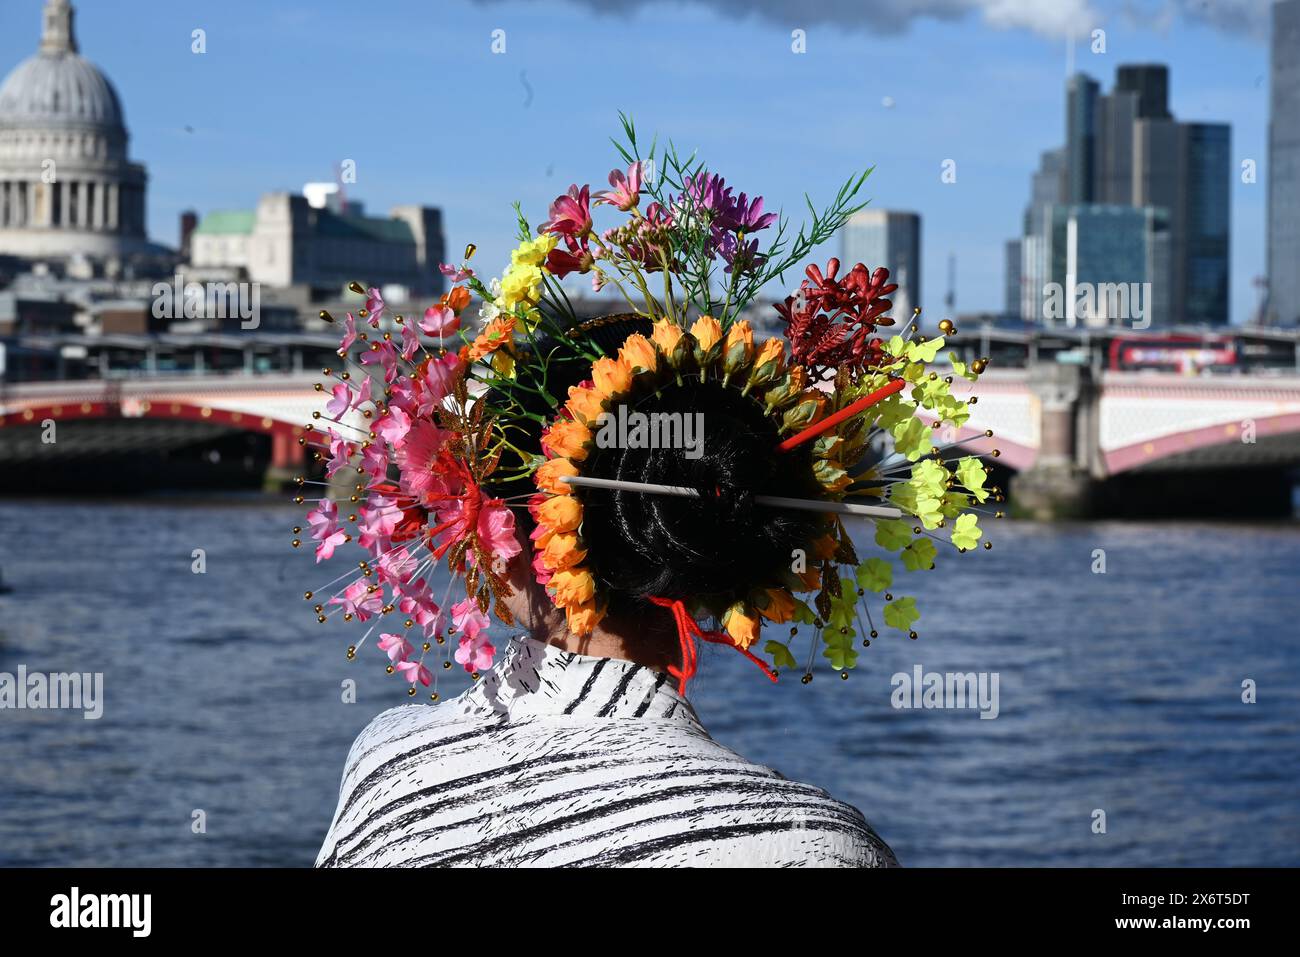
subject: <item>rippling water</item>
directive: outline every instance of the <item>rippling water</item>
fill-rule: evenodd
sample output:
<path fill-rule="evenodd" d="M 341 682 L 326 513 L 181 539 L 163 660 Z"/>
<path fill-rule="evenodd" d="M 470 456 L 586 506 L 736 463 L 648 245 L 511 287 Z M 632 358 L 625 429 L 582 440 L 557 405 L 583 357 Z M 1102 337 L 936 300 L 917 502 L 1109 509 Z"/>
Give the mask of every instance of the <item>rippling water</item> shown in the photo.
<path fill-rule="evenodd" d="M 727 649 L 707 648 L 691 697 L 714 736 L 736 750 L 856 804 L 908 865 L 1300 865 L 1300 525 L 1092 524 L 1053 526 L 998 523 L 992 551 L 942 560 L 937 573 L 913 576 L 896 593 L 917 595 L 923 611 L 917 642 L 885 629 L 846 682 L 822 663 L 813 684 L 770 683 Z M 350 740 L 375 713 L 408 700 L 372 646 L 345 662 L 350 625 L 317 625 L 301 594 L 333 577 L 287 544 L 296 508 L 235 502 L 0 503 L 0 566 L 13 592 L 0 596 L 0 670 L 104 672 L 105 712 L 97 722 L 68 711 L 0 711 L 0 864 L 131 865 L 306 865 L 312 862 L 334 807 L 339 776 Z M 890 677 L 920 664 L 926 672 L 997 672 L 1001 714 L 983 721 L 974 710 L 895 710 Z M 356 678 L 358 703 L 342 703 L 341 681 Z M 1257 682 L 1258 704 L 1241 703 L 1245 679 Z M 450 671 L 441 691 L 455 693 L 468 680 Z M 206 574 L 190 571 L 195 548 L 206 550 Z M 204 811 L 207 833 L 192 833 L 195 810 Z M 1106 814 L 1106 834 L 1091 832 L 1097 809 Z M 1096 549 L 1104 549 L 1106 573 L 1095 575 Z"/>

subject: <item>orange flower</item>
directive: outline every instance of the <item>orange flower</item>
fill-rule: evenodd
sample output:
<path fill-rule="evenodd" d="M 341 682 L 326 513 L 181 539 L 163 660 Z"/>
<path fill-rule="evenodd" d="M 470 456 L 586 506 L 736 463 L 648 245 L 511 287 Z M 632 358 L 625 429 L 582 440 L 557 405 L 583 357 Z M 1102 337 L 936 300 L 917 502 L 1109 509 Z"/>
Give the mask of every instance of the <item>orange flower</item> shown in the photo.
<path fill-rule="evenodd" d="M 723 625 L 737 647 L 747 649 L 759 636 L 761 624 L 757 616 L 741 602 L 737 602 L 728 608 L 723 618 Z"/>
<path fill-rule="evenodd" d="M 583 515 L 581 503 L 573 496 L 558 496 L 548 499 L 537 507 L 536 514 L 538 522 L 554 532 L 567 532 L 576 530 L 581 523 Z"/>
<path fill-rule="evenodd" d="M 616 359 L 607 357 L 596 360 L 593 364 L 592 375 L 596 392 L 604 398 L 609 398 L 627 392 L 631 385 L 633 374 L 631 365 L 623 358 Z"/>
<path fill-rule="evenodd" d="M 652 330 L 652 339 L 662 353 L 666 356 L 671 356 L 673 352 L 683 337 L 683 330 L 677 322 L 669 319 L 660 319 L 654 323 Z"/>
<path fill-rule="evenodd" d="M 606 610 L 593 600 L 573 605 L 566 608 L 566 617 L 569 630 L 575 635 L 581 637 L 589 634 L 604 616 Z"/>
<path fill-rule="evenodd" d="M 697 319 L 691 327 L 690 331 L 696 340 L 700 350 L 706 352 L 719 342 L 722 336 L 721 327 L 717 320 L 708 315 L 703 315 Z"/>
<path fill-rule="evenodd" d="M 551 424 L 541 439 L 541 445 L 544 451 L 552 457 L 563 457 L 575 461 L 583 461 L 587 455 L 586 444 L 592 440 L 591 432 L 580 422 L 558 419 Z"/>
<path fill-rule="evenodd" d="M 566 608 L 590 602 L 594 596 L 594 581 L 590 573 L 579 567 L 557 571 L 548 584 L 555 591 L 555 605 Z"/>
<path fill-rule="evenodd" d="M 658 356 L 652 343 L 640 334 L 634 334 L 627 337 L 619 351 L 619 358 L 628 362 L 634 373 L 653 372 L 657 369 Z"/>
<path fill-rule="evenodd" d="M 597 420 L 603 411 L 603 398 L 593 387 L 577 386 L 571 386 L 568 391 L 569 398 L 565 408 L 578 420 L 589 426 L 595 424 Z"/>
<path fill-rule="evenodd" d="M 516 321 L 513 316 L 505 315 L 492 320 L 475 340 L 470 349 L 468 359 L 476 360 L 500 347 L 512 337 Z"/>
<path fill-rule="evenodd" d="M 553 458 L 540 465 L 535 472 L 534 481 L 538 488 L 556 495 L 567 495 L 571 493 L 571 486 L 558 480 L 563 476 L 576 476 L 580 471 L 566 458 Z"/>
<path fill-rule="evenodd" d="M 778 624 L 784 623 L 792 620 L 795 610 L 793 597 L 786 588 L 766 588 L 765 592 L 769 601 L 766 606 L 758 609 L 762 616 Z"/>
<path fill-rule="evenodd" d="M 542 553 L 542 561 L 549 570 L 557 571 L 571 568 L 584 560 L 587 554 L 586 550 L 580 547 L 577 535 L 572 532 L 556 533 L 551 536 Z"/>
<path fill-rule="evenodd" d="M 462 286 L 456 286 L 447 294 L 442 297 L 442 304 L 449 307 L 458 314 L 469 304 L 471 298 L 468 289 Z"/>

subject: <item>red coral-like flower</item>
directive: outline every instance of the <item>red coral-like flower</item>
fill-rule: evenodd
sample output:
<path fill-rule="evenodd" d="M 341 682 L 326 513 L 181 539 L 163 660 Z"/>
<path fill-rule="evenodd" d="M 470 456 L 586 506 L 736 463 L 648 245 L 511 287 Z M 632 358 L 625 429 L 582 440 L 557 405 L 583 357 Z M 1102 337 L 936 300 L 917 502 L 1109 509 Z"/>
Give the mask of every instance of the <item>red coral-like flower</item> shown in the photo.
<path fill-rule="evenodd" d="M 879 340 L 873 337 L 876 327 L 893 325 L 893 319 L 883 316 L 893 305 L 887 297 L 899 287 L 888 281 L 889 271 L 882 266 L 869 273 L 865 265 L 858 263 L 842 278 L 837 278 L 841 261 L 831 257 L 824 273 L 817 265 L 809 265 L 798 293 L 775 307 L 787 324 L 786 334 L 791 344 L 794 360 L 818 377 L 843 366 L 858 372 L 878 362 L 881 352 Z"/>

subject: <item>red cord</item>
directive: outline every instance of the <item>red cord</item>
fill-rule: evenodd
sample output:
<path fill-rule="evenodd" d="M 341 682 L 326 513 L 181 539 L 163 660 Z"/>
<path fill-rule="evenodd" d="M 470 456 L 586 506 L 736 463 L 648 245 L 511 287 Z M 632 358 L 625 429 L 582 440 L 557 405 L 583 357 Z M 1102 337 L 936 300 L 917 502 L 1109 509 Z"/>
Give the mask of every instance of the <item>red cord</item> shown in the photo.
<path fill-rule="evenodd" d="M 787 452 L 805 442 L 818 436 L 842 422 L 891 395 L 902 390 L 908 384 L 902 379 L 895 379 L 886 385 L 863 397 L 841 410 L 801 431 L 778 445 L 778 451 Z"/>
<path fill-rule="evenodd" d="M 733 647 L 755 664 L 775 683 L 778 679 L 777 674 L 764 662 L 746 649 L 736 644 L 730 635 L 720 632 L 702 630 L 696 621 L 690 616 L 681 600 L 652 596 L 647 596 L 652 603 L 671 610 L 677 626 L 682 665 L 680 669 L 670 665 L 668 669 L 669 674 L 678 679 L 678 692 L 685 696 L 686 686 L 697 670 L 698 654 L 694 638 Z"/>

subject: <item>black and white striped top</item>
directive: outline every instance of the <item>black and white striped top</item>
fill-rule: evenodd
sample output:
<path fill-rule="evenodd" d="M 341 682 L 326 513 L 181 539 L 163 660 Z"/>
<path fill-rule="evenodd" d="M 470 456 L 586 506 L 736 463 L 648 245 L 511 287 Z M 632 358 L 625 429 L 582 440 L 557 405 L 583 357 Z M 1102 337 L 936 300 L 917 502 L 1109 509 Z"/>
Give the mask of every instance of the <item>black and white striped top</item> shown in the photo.
<path fill-rule="evenodd" d="M 573 654 L 529 638 L 515 638 L 501 660 L 462 696 L 439 705 L 407 705 L 380 714 L 357 738 L 347 760 L 336 813 L 316 866 L 893 866 L 897 860 L 859 811 L 814 787 L 788 780 L 772 769 L 752 763 L 714 741 L 666 674 L 626 661 Z"/>

